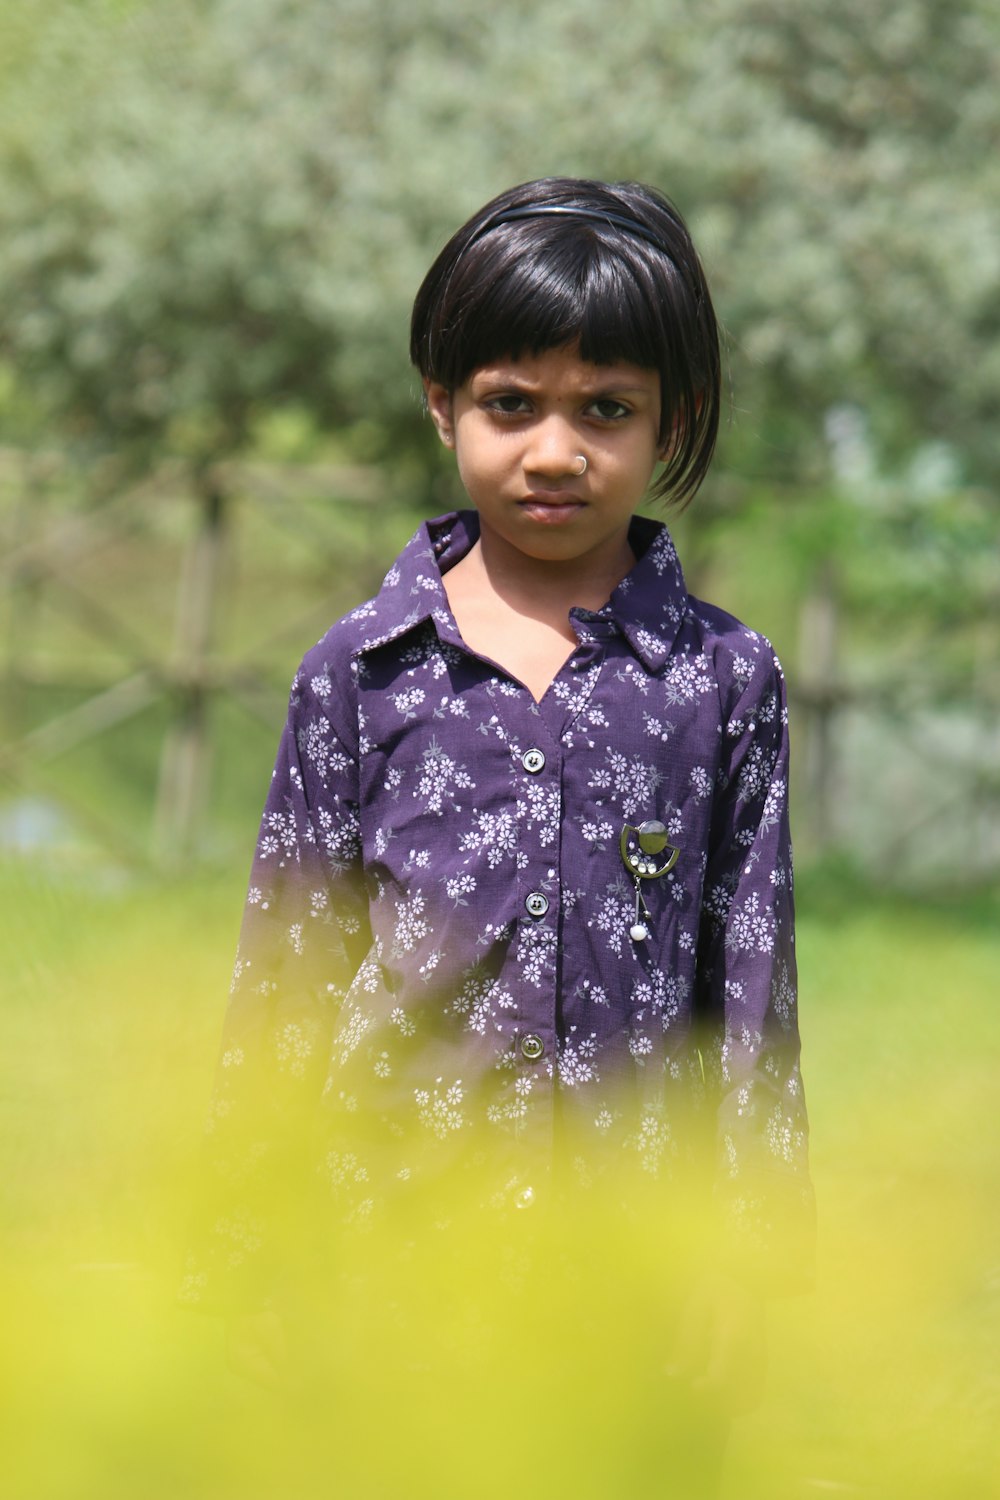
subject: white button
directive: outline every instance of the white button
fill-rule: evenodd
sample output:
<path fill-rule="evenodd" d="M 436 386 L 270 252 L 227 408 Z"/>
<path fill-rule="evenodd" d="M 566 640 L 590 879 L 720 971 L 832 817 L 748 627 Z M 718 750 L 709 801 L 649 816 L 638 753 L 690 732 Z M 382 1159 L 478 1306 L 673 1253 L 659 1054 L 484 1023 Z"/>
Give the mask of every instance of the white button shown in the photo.
<path fill-rule="evenodd" d="M 522 755 L 522 765 L 527 772 L 537 775 L 545 766 L 545 755 L 539 748 L 531 748 Z"/>
<path fill-rule="evenodd" d="M 544 1043 L 538 1035 L 529 1033 L 523 1036 L 520 1043 L 521 1052 L 525 1058 L 532 1061 L 540 1058 L 544 1052 Z"/>
<path fill-rule="evenodd" d="M 525 901 L 525 905 L 528 912 L 534 917 L 541 917 L 547 911 L 549 903 L 547 897 L 540 891 L 530 892 Z"/>

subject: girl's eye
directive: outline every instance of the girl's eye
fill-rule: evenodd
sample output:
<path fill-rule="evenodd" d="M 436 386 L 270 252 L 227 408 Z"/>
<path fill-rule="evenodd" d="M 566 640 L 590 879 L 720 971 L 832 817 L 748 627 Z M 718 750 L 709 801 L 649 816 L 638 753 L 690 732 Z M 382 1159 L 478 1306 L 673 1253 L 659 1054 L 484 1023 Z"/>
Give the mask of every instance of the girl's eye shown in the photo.
<path fill-rule="evenodd" d="M 525 397 L 512 393 L 490 397 L 486 403 L 488 408 L 506 415 L 520 415 L 529 408 Z"/>
<path fill-rule="evenodd" d="M 609 421 L 622 420 L 630 415 L 630 409 L 621 402 L 610 398 L 602 398 L 593 402 L 588 410 L 602 420 Z"/>

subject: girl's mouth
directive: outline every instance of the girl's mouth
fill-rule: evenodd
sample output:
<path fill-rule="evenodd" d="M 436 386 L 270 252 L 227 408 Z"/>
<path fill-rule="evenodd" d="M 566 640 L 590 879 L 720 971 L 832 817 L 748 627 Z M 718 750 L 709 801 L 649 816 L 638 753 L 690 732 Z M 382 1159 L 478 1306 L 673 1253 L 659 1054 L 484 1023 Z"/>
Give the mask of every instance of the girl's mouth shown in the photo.
<path fill-rule="evenodd" d="M 550 492 L 541 494 L 529 494 L 518 502 L 518 508 L 533 519 L 544 524 L 557 524 L 570 519 L 583 509 L 584 503 L 580 498 L 567 493 Z"/>

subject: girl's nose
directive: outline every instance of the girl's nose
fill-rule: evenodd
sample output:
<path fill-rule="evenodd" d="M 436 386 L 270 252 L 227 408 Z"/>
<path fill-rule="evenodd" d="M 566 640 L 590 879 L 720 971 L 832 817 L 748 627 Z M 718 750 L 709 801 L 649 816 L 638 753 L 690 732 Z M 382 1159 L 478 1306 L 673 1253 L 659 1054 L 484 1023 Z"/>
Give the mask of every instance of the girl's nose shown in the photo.
<path fill-rule="evenodd" d="M 571 424 L 562 419 L 554 418 L 539 424 L 533 429 L 531 446 L 525 456 L 524 465 L 526 472 L 547 478 L 563 478 L 580 473 L 580 441 Z"/>

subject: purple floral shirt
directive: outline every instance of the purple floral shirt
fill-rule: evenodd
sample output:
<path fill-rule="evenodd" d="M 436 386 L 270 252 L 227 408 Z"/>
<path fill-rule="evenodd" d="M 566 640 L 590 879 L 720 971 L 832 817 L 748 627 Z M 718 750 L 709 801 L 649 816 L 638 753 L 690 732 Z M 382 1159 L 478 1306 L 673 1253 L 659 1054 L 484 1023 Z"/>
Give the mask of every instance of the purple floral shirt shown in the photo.
<path fill-rule="evenodd" d="M 525 1205 L 543 1193 L 562 1140 L 572 1141 L 570 1171 L 603 1171 L 626 1159 L 659 1174 L 681 1153 L 690 1109 L 713 1112 L 716 1188 L 743 1234 L 765 1246 L 778 1199 L 808 1208 L 805 1105 L 799 1076 L 791 860 L 787 815 L 788 740 L 783 675 L 768 641 L 722 611 L 688 596 L 672 541 L 663 526 L 636 517 L 629 536 L 638 561 L 601 611 L 572 610 L 577 645 L 540 702 L 504 669 L 463 645 L 440 576 L 471 549 L 479 530 L 474 511 L 424 524 L 391 568 L 378 595 L 340 620 L 306 656 L 296 676 L 254 862 L 210 1124 L 222 1180 L 239 1178 L 238 1152 L 266 1154 L 274 1120 L 240 1120 L 248 1079 L 266 1077 L 276 1114 L 307 1118 L 318 1178 L 345 1223 L 373 1214 L 385 1193 L 402 1191 L 435 1154 L 474 1161 L 497 1198 Z M 224 1270 L 251 1262 L 262 1238 L 260 1223 L 232 1208 L 217 1219 L 215 1257 Z M 641 880 L 642 909 L 636 914 L 637 828 L 658 819 L 678 854 L 670 871 Z M 211 1271 L 193 1268 L 188 1293 L 210 1295 Z"/>

